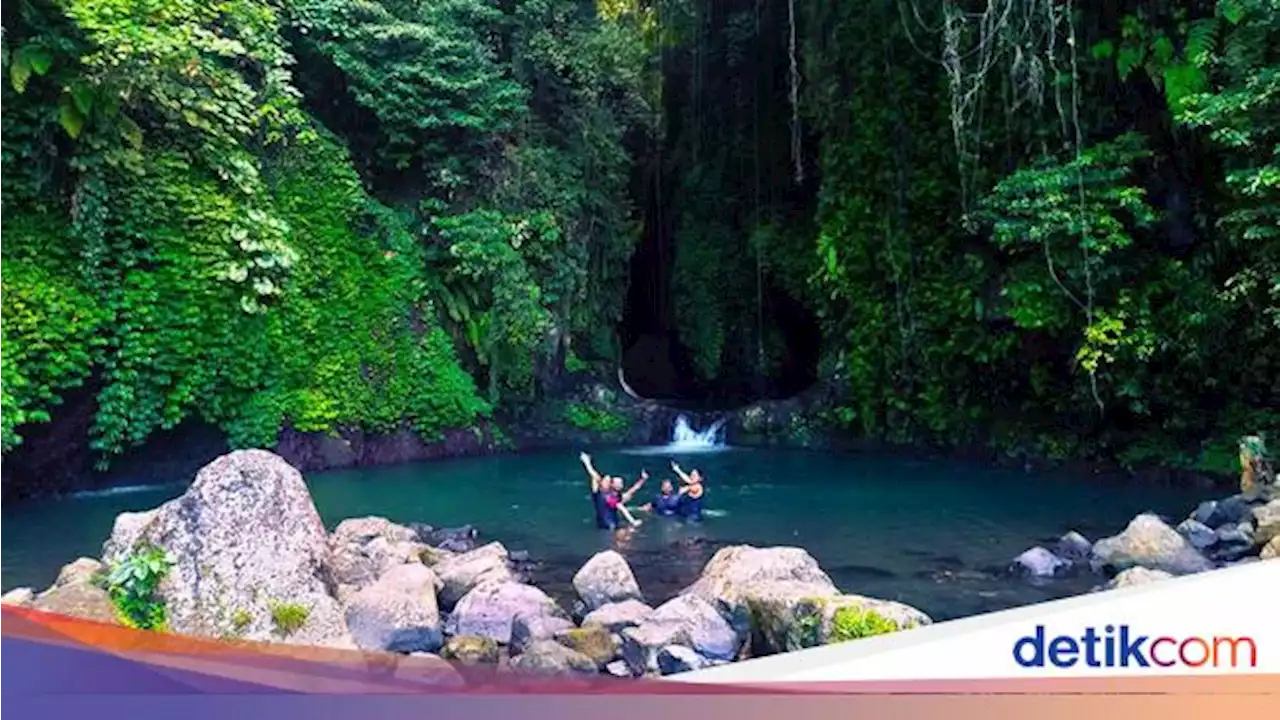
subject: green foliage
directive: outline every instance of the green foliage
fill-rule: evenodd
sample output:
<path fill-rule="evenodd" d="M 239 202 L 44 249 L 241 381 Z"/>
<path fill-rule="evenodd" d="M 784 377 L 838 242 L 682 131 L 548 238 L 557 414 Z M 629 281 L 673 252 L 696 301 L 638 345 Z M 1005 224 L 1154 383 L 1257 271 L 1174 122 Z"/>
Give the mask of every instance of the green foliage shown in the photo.
<path fill-rule="evenodd" d="M 232 616 L 232 624 L 236 632 L 243 632 L 252 622 L 252 618 L 250 614 L 243 609 L 237 609 Z"/>
<path fill-rule="evenodd" d="M 309 616 L 309 608 L 296 603 L 280 603 L 272 605 L 270 610 L 273 623 L 277 633 L 283 637 L 288 637 L 303 627 Z"/>
<path fill-rule="evenodd" d="M 831 632 L 828 643 L 836 643 L 895 632 L 899 629 L 894 622 L 880 615 L 872 610 L 849 606 L 845 606 L 837 609 L 833 615 Z"/>
<path fill-rule="evenodd" d="M 571 425 L 579 429 L 607 435 L 624 431 L 629 425 L 627 418 L 621 414 L 580 402 L 571 402 L 566 405 L 564 411 L 564 419 Z"/>
<path fill-rule="evenodd" d="M 136 548 L 128 555 L 110 567 L 104 581 L 106 590 L 122 623 L 133 628 L 163 631 L 166 627 L 166 608 L 163 601 L 157 594 L 158 587 L 175 563 L 171 555 L 159 547 L 144 544 Z"/>
<path fill-rule="evenodd" d="M 47 420 L 66 392 L 93 377 L 97 409 L 90 435 L 101 462 L 193 416 L 218 424 L 234 446 L 273 446 L 282 428 L 313 432 L 413 430 L 429 440 L 489 413 L 491 405 L 478 397 L 475 377 L 489 384 L 489 397 L 531 398 L 556 341 L 580 334 L 579 350 L 596 356 L 611 349 L 634 231 L 626 189 L 630 159 L 622 141 L 643 112 L 641 17 L 620 7 L 607 23 L 566 0 L 532 0 L 502 7 L 472 0 L 431 3 L 269 2 L 250 0 L 211 5 L 183 0 L 25 3 L 4 36 L 5 259 L 3 349 L 4 450 L 18 446 L 23 426 Z M 379 202 L 365 187 L 385 188 L 382 178 L 426 167 L 430 178 Z M 337 138 L 306 114 L 304 106 L 333 128 Z"/>

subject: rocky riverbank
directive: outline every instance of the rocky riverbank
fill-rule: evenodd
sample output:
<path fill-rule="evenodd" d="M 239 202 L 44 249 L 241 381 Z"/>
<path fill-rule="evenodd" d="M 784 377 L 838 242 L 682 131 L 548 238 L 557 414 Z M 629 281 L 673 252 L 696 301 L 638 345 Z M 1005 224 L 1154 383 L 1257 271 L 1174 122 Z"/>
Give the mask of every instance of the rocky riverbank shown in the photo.
<path fill-rule="evenodd" d="M 1092 542 L 1076 531 L 1068 532 L 1049 547 L 1035 546 L 1020 554 L 1011 564 L 1011 571 L 1038 582 L 1048 582 L 1067 575 L 1090 573 L 1111 577 L 1102 589 L 1141 584 L 1233 565 L 1280 557 L 1280 493 L 1275 485 L 1265 485 L 1223 499 L 1203 501 L 1182 521 L 1151 513 L 1139 514 L 1118 534 Z"/>
<path fill-rule="evenodd" d="M 299 471 L 271 452 L 251 450 L 224 455 L 202 469 L 184 495 L 150 511 L 120 514 L 99 558 L 80 558 L 64 567 L 53 585 L 39 594 L 26 587 L 6 594 L 3 602 L 99 621 L 157 628 L 189 636 L 271 642 L 443 658 L 457 663 L 546 673 L 632 677 L 680 672 L 742 659 L 930 624 L 924 612 L 900 603 L 841 592 L 806 550 L 790 547 L 729 546 L 718 550 L 691 585 L 654 608 L 622 555 L 610 550 L 593 556 L 572 576 L 574 602 L 562 605 L 529 581 L 529 559 L 494 541 L 477 547 L 475 531 L 400 525 L 378 517 L 351 518 L 326 533 Z"/>

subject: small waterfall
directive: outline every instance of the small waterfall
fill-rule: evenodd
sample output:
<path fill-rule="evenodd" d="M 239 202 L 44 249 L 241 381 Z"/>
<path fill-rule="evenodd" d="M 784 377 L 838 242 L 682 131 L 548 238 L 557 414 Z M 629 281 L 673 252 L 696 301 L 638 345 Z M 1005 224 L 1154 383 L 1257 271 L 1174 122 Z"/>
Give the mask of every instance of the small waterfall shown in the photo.
<path fill-rule="evenodd" d="M 714 422 L 704 430 L 698 431 L 692 426 L 688 417 L 682 414 L 677 417 L 673 427 L 670 441 L 667 445 L 632 448 L 623 450 L 624 454 L 649 456 L 658 455 L 684 455 L 727 451 L 731 449 L 724 441 L 724 430 L 727 419 L 723 418 Z"/>
<path fill-rule="evenodd" d="M 689 423 L 688 419 L 683 414 L 678 416 L 673 429 L 671 444 L 671 448 L 707 448 L 723 446 L 722 432 L 725 423 L 724 419 L 718 420 L 706 429 L 700 432 L 694 429 Z"/>

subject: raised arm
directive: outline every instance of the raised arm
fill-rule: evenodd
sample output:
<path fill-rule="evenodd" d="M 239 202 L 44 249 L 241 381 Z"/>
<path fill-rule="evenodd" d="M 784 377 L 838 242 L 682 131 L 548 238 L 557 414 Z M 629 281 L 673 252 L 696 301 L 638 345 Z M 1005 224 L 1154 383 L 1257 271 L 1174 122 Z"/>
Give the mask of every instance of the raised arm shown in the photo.
<path fill-rule="evenodd" d="M 622 493 L 621 498 L 623 504 L 629 503 L 634 496 L 644 484 L 649 477 L 647 471 L 642 471 L 636 483 L 629 489 Z"/>
<path fill-rule="evenodd" d="M 671 466 L 673 471 L 680 479 L 683 483 L 689 484 L 693 482 L 689 475 L 682 470 L 676 462 L 672 462 Z"/>
<path fill-rule="evenodd" d="M 590 478 L 590 485 L 592 494 L 599 491 L 601 483 L 602 477 L 598 471 L 594 467 L 590 456 L 584 452 L 580 454 L 580 459 Z"/>

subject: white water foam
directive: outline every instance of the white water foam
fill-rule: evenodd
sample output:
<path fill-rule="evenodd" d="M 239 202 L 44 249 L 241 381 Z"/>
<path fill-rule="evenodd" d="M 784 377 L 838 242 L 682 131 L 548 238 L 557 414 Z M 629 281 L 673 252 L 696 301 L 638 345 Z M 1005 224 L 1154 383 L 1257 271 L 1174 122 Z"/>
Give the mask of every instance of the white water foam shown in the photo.
<path fill-rule="evenodd" d="M 636 455 L 684 455 L 722 452 L 731 448 L 724 443 L 723 438 L 725 419 L 719 419 L 703 430 L 699 431 L 693 428 L 686 416 L 679 414 L 674 425 L 671 440 L 667 445 L 652 447 L 635 448 L 623 451 L 627 454 Z"/>

